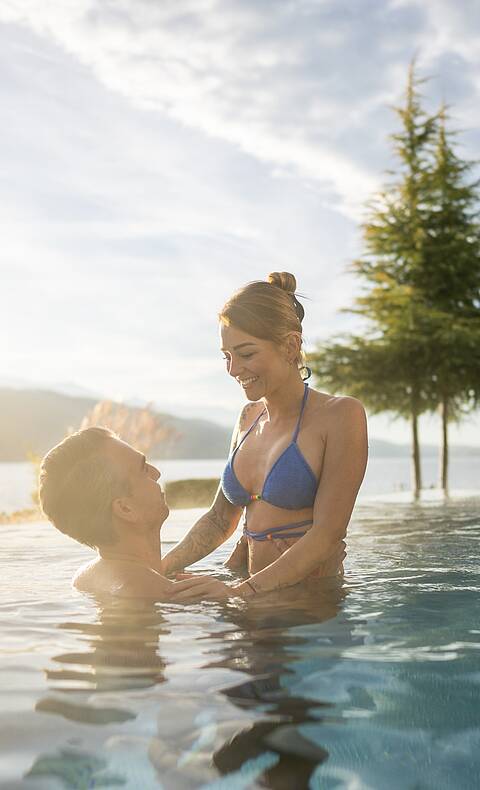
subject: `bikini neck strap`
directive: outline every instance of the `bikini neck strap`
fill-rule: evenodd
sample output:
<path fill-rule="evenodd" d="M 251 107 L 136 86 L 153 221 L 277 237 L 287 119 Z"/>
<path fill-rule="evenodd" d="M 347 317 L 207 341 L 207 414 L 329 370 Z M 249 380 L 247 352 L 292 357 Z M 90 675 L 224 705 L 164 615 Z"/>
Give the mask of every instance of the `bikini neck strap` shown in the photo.
<path fill-rule="evenodd" d="M 308 383 L 304 382 L 304 393 L 300 412 L 296 427 L 292 441 L 294 444 L 297 440 L 298 436 L 300 430 L 302 417 L 304 412 L 305 407 L 308 395 Z"/>

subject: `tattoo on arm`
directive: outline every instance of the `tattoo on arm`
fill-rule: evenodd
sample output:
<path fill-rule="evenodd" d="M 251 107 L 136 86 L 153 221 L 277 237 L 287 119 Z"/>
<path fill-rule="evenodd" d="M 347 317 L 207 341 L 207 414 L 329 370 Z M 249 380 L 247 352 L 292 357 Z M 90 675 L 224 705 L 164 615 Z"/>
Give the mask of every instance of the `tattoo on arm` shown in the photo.
<path fill-rule="evenodd" d="M 220 545 L 232 535 L 238 523 L 242 512 L 241 508 L 234 508 L 227 502 L 219 489 L 213 506 L 205 515 L 201 517 L 177 546 L 170 551 L 162 561 L 162 573 L 169 574 L 184 568 L 207 555 Z M 230 452 L 234 450 L 238 440 L 239 433 L 248 428 L 253 420 L 252 412 L 258 412 L 259 406 L 258 402 L 246 404 L 239 417 L 233 433 Z"/>
<path fill-rule="evenodd" d="M 257 402 L 253 402 L 247 404 L 242 411 L 239 422 L 239 429 L 241 432 L 248 429 L 251 425 L 255 418 L 260 414 L 259 403 Z M 261 402 L 260 405 L 264 405 Z"/>
<path fill-rule="evenodd" d="M 210 511 L 198 520 L 180 543 L 168 553 L 164 561 L 164 572 L 168 574 L 181 569 L 203 558 L 220 545 L 232 535 L 236 527 L 235 522 L 222 515 L 214 504 Z"/>
<path fill-rule="evenodd" d="M 239 434 L 248 429 L 251 425 L 255 418 L 259 413 L 259 402 L 252 402 L 245 405 L 240 414 L 235 428 L 232 437 L 230 448 L 230 453 L 234 450 L 238 442 Z"/>

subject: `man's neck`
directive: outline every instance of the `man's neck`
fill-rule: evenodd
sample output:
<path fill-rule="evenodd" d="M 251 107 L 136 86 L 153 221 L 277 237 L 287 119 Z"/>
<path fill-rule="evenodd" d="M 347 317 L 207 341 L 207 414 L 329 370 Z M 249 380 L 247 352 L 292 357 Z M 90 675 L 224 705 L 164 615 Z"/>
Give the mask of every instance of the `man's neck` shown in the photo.
<path fill-rule="evenodd" d="M 113 544 L 106 546 L 98 547 L 98 553 L 102 559 L 113 561 L 120 561 L 129 562 L 151 568 L 161 573 L 161 552 L 160 533 L 159 529 L 154 529 L 142 534 L 130 535 L 128 537 L 122 536 Z"/>

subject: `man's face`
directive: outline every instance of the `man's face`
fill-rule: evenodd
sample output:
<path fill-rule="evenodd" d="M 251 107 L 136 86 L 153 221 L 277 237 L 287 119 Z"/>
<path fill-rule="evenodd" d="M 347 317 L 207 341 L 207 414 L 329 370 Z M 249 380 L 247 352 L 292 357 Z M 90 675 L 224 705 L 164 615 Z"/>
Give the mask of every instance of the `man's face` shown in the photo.
<path fill-rule="evenodd" d="M 120 475 L 127 483 L 129 487 L 128 493 L 121 498 L 131 510 L 136 523 L 153 528 L 157 528 L 161 526 L 169 514 L 169 509 L 163 492 L 159 483 L 160 473 L 155 467 L 147 462 L 145 456 L 123 441 L 112 438 L 106 450 L 108 456 L 114 463 Z"/>

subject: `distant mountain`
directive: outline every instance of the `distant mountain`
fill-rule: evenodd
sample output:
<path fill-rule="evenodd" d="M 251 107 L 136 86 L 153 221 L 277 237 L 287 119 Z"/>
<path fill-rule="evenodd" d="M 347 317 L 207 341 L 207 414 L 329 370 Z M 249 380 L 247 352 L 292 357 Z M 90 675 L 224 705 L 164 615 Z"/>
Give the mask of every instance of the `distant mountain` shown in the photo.
<path fill-rule="evenodd" d="M 82 419 L 96 403 L 96 399 L 91 397 L 75 397 L 59 392 L 0 387 L 0 461 L 24 461 L 30 452 L 41 456 L 51 447 L 62 439 L 70 430 L 78 428 Z M 150 457 L 160 459 L 179 459 L 222 458 L 227 456 L 230 438 L 229 429 L 207 420 L 197 419 L 185 419 L 166 414 L 159 413 L 167 425 L 173 429 L 174 437 L 164 444 L 152 449 Z M 372 438 L 370 442 L 370 457 L 408 457 L 411 449 L 407 446 Z M 480 455 L 480 449 L 471 447 L 451 446 L 452 457 Z M 425 444 L 421 449 L 424 457 L 438 455 L 438 448 Z"/>
<path fill-rule="evenodd" d="M 61 440 L 70 430 L 78 428 L 83 418 L 96 403 L 96 398 L 72 397 L 62 393 L 39 390 L 0 388 L 0 461 L 24 461 L 30 452 L 40 456 Z M 199 419 L 184 419 L 169 415 L 161 414 L 165 424 L 173 429 L 174 437 L 163 445 L 152 449 L 150 456 L 156 458 L 180 459 L 185 458 L 221 458 L 227 455 L 230 438 L 230 430 L 215 423 Z"/>
<path fill-rule="evenodd" d="M 93 398 L 91 399 L 101 400 L 102 396 L 97 391 L 84 387 L 73 382 L 56 382 L 50 387 L 49 391 L 74 397 Z M 38 382 L 27 381 L 18 377 L 2 376 L 0 373 L 0 390 L 5 389 L 10 389 L 30 391 L 45 391 L 45 386 Z"/>

